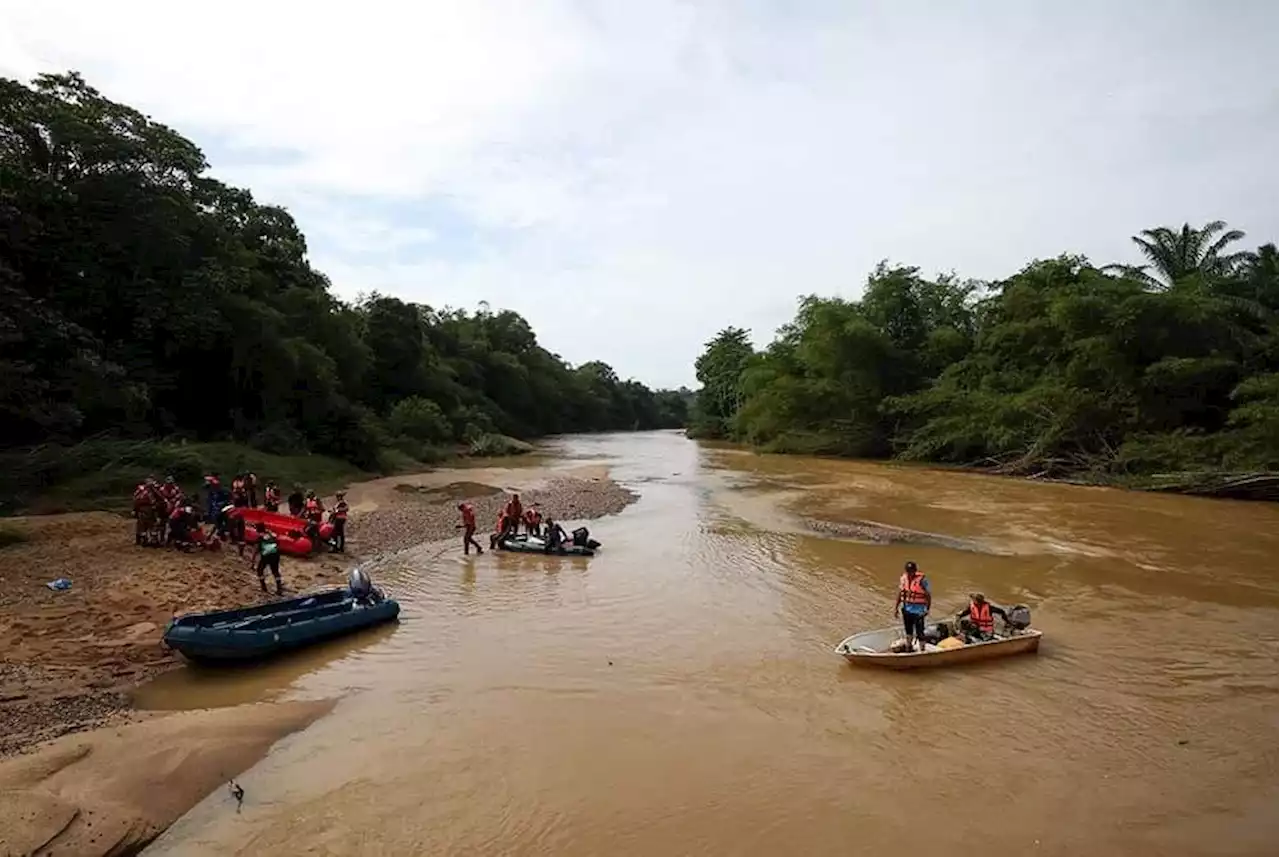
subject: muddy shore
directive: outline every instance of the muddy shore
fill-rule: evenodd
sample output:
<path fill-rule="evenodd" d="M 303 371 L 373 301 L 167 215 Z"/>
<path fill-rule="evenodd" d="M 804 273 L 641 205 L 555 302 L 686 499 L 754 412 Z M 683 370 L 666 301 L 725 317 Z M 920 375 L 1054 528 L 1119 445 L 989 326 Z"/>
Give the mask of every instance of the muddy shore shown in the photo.
<path fill-rule="evenodd" d="M 97 512 L 10 519 L 28 540 L 0 550 L 0 755 L 19 753 L 53 737 L 129 719 L 129 691 L 143 681 L 181 664 L 179 656 L 163 647 L 161 637 L 166 623 L 176 614 L 270 601 L 260 590 L 247 558 L 234 547 L 215 552 L 184 553 L 165 549 L 136 547 L 132 542 L 132 521 L 116 514 Z M 551 473 L 541 468 L 470 468 L 394 477 L 355 484 L 346 491 L 352 509 L 346 554 L 322 554 L 308 560 L 285 559 L 281 566 L 287 594 L 342 583 L 349 568 L 361 560 L 426 542 L 459 538 L 457 505 L 463 498 L 475 505 L 484 545 L 486 528 L 494 521 L 508 491 L 519 491 L 526 506 L 534 505 L 567 524 L 617 513 L 636 497 L 609 479 L 604 468 L 587 467 Z M 71 589 L 55 593 L 44 584 L 60 576 L 72 580 Z"/>
<path fill-rule="evenodd" d="M 0 854 L 45 853 L 56 843 L 57 853 L 90 856 L 136 852 L 203 797 L 255 763 L 278 740 L 305 727 L 331 709 L 333 702 L 265 704 L 161 715 L 130 709 L 131 690 L 147 679 L 182 664 L 180 657 L 162 646 L 162 631 L 173 614 L 265 602 L 246 554 L 233 547 L 214 552 L 189 553 L 133 545 L 131 520 L 114 513 L 93 512 L 9 520 L 25 540 L 0 550 Z M 568 526 L 621 511 L 637 496 L 610 480 L 604 467 L 583 467 L 569 470 L 470 468 L 379 479 L 350 486 L 346 493 L 352 509 L 347 552 L 281 563 L 286 594 L 343 583 L 348 568 L 360 561 L 429 541 L 460 540 L 457 505 L 463 498 L 474 504 L 483 532 L 511 491 Z M 54 592 L 45 583 L 61 576 L 73 581 L 69 590 Z"/>

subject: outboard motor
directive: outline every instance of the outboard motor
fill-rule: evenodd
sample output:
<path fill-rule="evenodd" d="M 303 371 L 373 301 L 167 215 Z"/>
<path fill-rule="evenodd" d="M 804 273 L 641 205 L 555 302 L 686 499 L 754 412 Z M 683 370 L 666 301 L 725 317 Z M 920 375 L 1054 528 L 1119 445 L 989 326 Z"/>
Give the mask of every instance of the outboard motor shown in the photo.
<path fill-rule="evenodd" d="M 356 567 L 349 572 L 348 581 L 348 589 L 359 604 L 375 604 L 383 601 L 383 595 L 373 584 L 368 574 L 361 567 Z"/>
<path fill-rule="evenodd" d="M 589 539 L 589 533 L 588 529 L 584 527 L 576 528 L 572 533 L 572 542 L 574 546 L 583 547 L 587 546 Z"/>
<path fill-rule="evenodd" d="M 1023 630 L 1029 627 L 1031 623 L 1031 614 L 1028 606 L 1019 604 L 1012 607 L 1007 610 L 1008 621 L 1007 624 L 1016 629 Z"/>

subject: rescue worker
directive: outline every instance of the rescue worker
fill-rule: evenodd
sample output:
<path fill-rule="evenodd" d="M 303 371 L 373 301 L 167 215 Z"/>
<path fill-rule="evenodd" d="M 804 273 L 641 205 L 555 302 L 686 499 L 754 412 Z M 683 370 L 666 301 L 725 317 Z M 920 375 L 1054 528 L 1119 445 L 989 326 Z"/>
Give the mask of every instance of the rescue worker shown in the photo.
<path fill-rule="evenodd" d="M 219 510 L 214 522 L 214 535 L 218 538 L 224 541 L 231 537 L 231 530 L 232 514 L 237 507 L 231 503 L 226 503 Z"/>
<path fill-rule="evenodd" d="M 164 483 L 160 488 L 159 492 L 165 506 L 164 510 L 166 516 L 179 504 L 182 499 L 182 492 L 175 479 L 171 474 L 165 478 Z"/>
<path fill-rule="evenodd" d="M 231 503 L 237 507 L 247 506 L 248 500 L 245 482 L 243 475 L 237 474 L 233 479 L 231 485 Z"/>
<path fill-rule="evenodd" d="M 295 517 L 300 517 L 303 511 L 305 499 L 301 486 L 295 483 L 292 491 L 287 499 L 289 514 Z"/>
<path fill-rule="evenodd" d="M 490 536 L 490 541 L 491 549 L 495 549 L 505 540 L 515 533 L 515 524 L 508 513 L 509 505 L 499 512 L 494 532 Z"/>
<path fill-rule="evenodd" d="M 334 552 L 345 553 L 345 529 L 349 512 L 349 507 L 346 501 L 344 492 L 337 492 L 335 496 L 335 505 L 330 515 L 330 522 L 333 528 L 330 543 Z"/>
<path fill-rule="evenodd" d="M 955 615 L 968 641 L 978 641 L 989 640 L 994 637 L 994 614 L 999 616 L 1008 624 L 1008 615 L 1003 609 L 988 602 L 982 593 L 970 594 L 970 605 Z"/>
<path fill-rule="evenodd" d="M 894 611 L 895 617 L 901 612 L 905 635 L 909 646 L 914 647 L 913 640 L 918 643 L 920 652 L 925 650 L 925 618 L 931 608 L 931 595 L 929 583 L 925 575 L 919 572 L 915 562 L 907 561 L 904 567 L 904 572 L 900 579 L 900 588 Z"/>
<path fill-rule="evenodd" d="M 133 514 L 135 518 L 135 544 L 141 546 L 151 543 L 153 539 L 152 535 L 160 519 L 161 500 L 153 479 L 149 477 L 137 485 L 133 494 Z"/>
<path fill-rule="evenodd" d="M 560 550 L 562 546 L 569 538 L 559 523 L 548 517 L 546 520 L 546 524 L 544 548 L 545 552 L 549 553 Z"/>
<path fill-rule="evenodd" d="M 196 540 L 193 536 L 195 531 L 199 526 L 199 519 L 192 505 L 179 505 L 169 514 L 169 531 L 168 542 L 184 550 L 193 546 Z"/>
<path fill-rule="evenodd" d="M 303 516 L 306 522 L 305 532 L 311 542 L 313 552 L 319 550 L 321 544 L 320 529 L 324 515 L 324 507 L 313 491 L 308 491 L 306 497 L 303 510 Z"/>
<path fill-rule="evenodd" d="M 258 479 L 255 473 L 250 472 L 245 475 L 245 488 L 248 504 L 250 508 L 258 508 Z"/>
<path fill-rule="evenodd" d="M 225 490 L 217 473 L 211 473 L 204 478 L 207 487 L 206 510 L 206 520 L 214 522 L 221 507 L 228 502 Z"/>
<path fill-rule="evenodd" d="M 280 490 L 273 480 L 267 483 L 264 496 L 264 506 L 267 511 L 275 513 L 278 512 L 281 500 L 281 494 Z"/>
<path fill-rule="evenodd" d="M 542 513 L 534 506 L 524 511 L 524 522 L 526 533 L 531 536 L 540 537 L 541 535 Z"/>
<path fill-rule="evenodd" d="M 275 582 L 277 595 L 283 595 L 283 587 L 279 565 L 280 561 L 280 552 L 277 537 L 260 522 L 254 526 L 257 533 L 257 538 L 251 560 L 256 561 L 255 566 L 260 585 L 263 592 L 268 592 L 265 577 L 265 571 L 269 568 Z"/>
<path fill-rule="evenodd" d="M 505 511 L 510 523 L 512 535 L 515 535 L 523 517 L 523 509 L 519 494 L 513 493 L 507 503 Z"/>
<path fill-rule="evenodd" d="M 477 528 L 475 509 L 469 502 L 463 502 L 458 505 L 462 520 L 457 527 L 464 530 L 463 542 L 464 548 L 464 555 L 469 555 L 471 546 L 475 547 L 478 555 L 483 554 L 481 546 L 474 538 Z"/>

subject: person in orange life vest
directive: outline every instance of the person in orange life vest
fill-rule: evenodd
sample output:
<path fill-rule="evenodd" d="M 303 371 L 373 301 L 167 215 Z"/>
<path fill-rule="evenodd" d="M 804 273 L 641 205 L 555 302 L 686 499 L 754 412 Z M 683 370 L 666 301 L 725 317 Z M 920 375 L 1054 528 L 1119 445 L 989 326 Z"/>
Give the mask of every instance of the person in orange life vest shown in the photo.
<path fill-rule="evenodd" d="M 475 547 L 478 555 L 483 553 L 481 546 L 474 538 L 477 527 L 476 515 L 473 505 L 467 502 L 462 502 L 457 506 L 461 514 L 462 522 L 456 527 L 464 530 L 463 542 L 464 548 L 464 555 L 469 555 L 471 546 Z"/>
<path fill-rule="evenodd" d="M 525 511 L 523 517 L 526 533 L 531 536 L 540 537 L 541 533 L 542 515 L 536 508 L 531 507 Z"/>
<path fill-rule="evenodd" d="M 164 483 L 159 489 L 159 493 L 165 504 L 165 514 L 169 514 L 182 498 L 182 492 L 179 486 L 177 485 L 174 477 L 171 475 L 166 477 Z"/>
<path fill-rule="evenodd" d="M 896 617 L 901 610 L 905 635 L 909 644 L 917 643 L 920 651 L 925 650 L 925 618 L 931 608 L 932 601 L 929 583 L 925 576 L 919 572 L 915 562 L 907 561 L 904 567 L 904 572 L 900 579 L 900 588 L 894 611 Z"/>
<path fill-rule="evenodd" d="M 349 507 L 346 501 L 344 492 L 337 492 L 335 496 L 335 505 L 330 515 L 330 520 L 333 526 L 333 530 L 330 540 L 333 551 L 345 553 L 345 528 L 349 511 Z"/>
<path fill-rule="evenodd" d="M 523 509 L 519 494 L 512 493 L 506 507 L 506 514 L 509 519 L 513 535 L 514 535 L 523 517 Z"/>
<path fill-rule="evenodd" d="M 279 511 L 281 496 L 280 490 L 274 482 L 268 482 L 265 490 L 264 499 L 264 506 L 267 511 L 275 513 Z"/>
<path fill-rule="evenodd" d="M 324 507 L 313 491 L 308 491 L 306 497 L 303 510 L 303 516 L 306 521 L 305 531 L 311 542 L 313 551 L 319 550 L 320 544 L 320 526 L 323 520 Z"/>
<path fill-rule="evenodd" d="M 512 518 L 510 514 L 510 503 L 499 512 L 494 532 L 490 536 L 491 549 L 496 549 L 501 542 L 515 534 L 518 519 Z"/>
<path fill-rule="evenodd" d="M 148 477 L 145 481 L 137 485 L 133 494 L 133 514 L 136 520 L 135 527 L 135 544 L 142 545 L 149 537 L 148 533 L 155 528 L 163 509 L 163 502 L 156 486 L 153 478 Z"/>
<path fill-rule="evenodd" d="M 991 640 L 994 635 L 994 616 L 998 615 L 1007 623 L 1009 618 L 1003 609 L 988 602 L 982 593 L 975 593 L 970 595 L 970 605 L 959 612 L 956 616 L 965 632 L 967 638 L 979 640 Z"/>

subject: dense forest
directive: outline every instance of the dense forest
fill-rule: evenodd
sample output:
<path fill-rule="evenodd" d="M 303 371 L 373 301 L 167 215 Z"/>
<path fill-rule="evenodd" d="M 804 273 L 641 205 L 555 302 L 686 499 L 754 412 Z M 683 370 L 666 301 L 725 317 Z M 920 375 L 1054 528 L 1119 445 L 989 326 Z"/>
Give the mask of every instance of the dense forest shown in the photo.
<path fill-rule="evenodd" d="M 325 276 L 308 263 L 306 240 L 289 213 L 208 176 L 206 159 L 194 143 L 129 107 L 104 98 L 76 74 L 40 77 L 29 85 L 0 78 L 0 441 L 7 448 L 54 443 L 67 447 L 86 438 L 158 438 L 238 442 L 281 454 L 323 453 L 369 469 L 385 469 L 388 461 L 429 460 L 447 449 L 504 436 L 527 438 L 561 432 L 679 427 L 685 422 L 688 391 L 654 391 L 597 361 L 574 367 L 541 346 L 526 321 L 516 312 L 430 307 L 375 293 L 352 305 L 336 299 Z"/>
<path fill-rule="evenodd" d="M 1010 474 L 1143 484 L 1174 474 L 1185 484 L 1205 475 L 1274 472 L 1277 466 L 1277 250 L 1269 244 L 1251 251 L 1235 249 L 1244 235 L 1215 221 L 1200 228 L 1152 228 L 1133 238 L 1147 265 L 1098 267 L 1078 255 L 1033 262 L 1003 282 L 984 283 L 947 276 L 925 279 L 917 268 L 879 265 L 858 301 L 805 296 L 795 317 L 763 352 L 753 350 L 747 331 L 729 327 L 711 341 L 695 364 L 700 388 L 690 420 L 692 436 L 740 440 L 771 451 L 914 460 L 985 467 Z"/>

